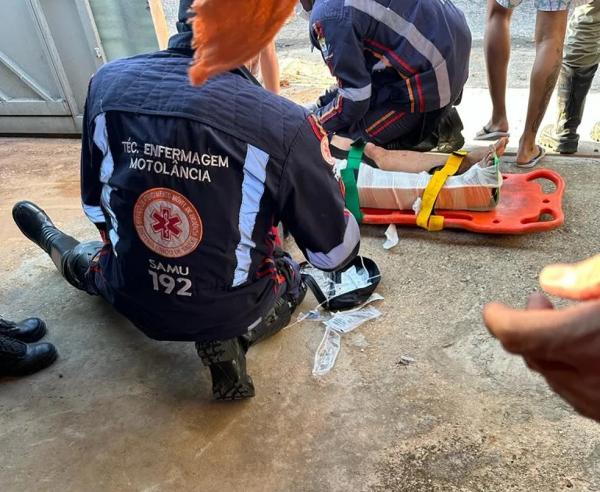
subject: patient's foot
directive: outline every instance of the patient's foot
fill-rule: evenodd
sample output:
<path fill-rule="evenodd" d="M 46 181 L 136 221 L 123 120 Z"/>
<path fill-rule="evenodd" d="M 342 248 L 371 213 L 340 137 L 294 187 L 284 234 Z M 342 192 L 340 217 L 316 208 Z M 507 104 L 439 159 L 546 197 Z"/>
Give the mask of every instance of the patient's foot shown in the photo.
<path fill-rule="evenodd" d="M 494 150 L 496 155 L 500 158 L 505 152 L 508 141 L 508 137 L 502 137 L 487 148 L 479 148 L 469 152 L 463 161 L 457 173 L 457 174 L 461 174 L 467 171 L 476 164 L 478 164 L 482 167 L 487 167 L 493 164 Z"/>
<path fill-rule="evenodd" d="M 365 156 L 377 162 L 383 159 L 385 155 L 386 155 L 390 152 L 395 152 L 393 151 L 389 151 L 382 147 L 376 145 L 370 142 L 365 144 L 364 152 L 363 150 Z"/>

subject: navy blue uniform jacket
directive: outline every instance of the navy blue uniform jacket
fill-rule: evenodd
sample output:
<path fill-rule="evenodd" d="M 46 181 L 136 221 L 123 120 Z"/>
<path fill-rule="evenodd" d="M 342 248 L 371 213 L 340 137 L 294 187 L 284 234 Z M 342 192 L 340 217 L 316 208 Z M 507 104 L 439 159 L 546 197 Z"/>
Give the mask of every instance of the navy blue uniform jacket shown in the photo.
<path fill-rule="evenodd" d="M 469 57 L 471 46 L 471 35 L 463 13 L 449 0 L 316 0 L 310 18 L 310 35 L 312 43 L 321 53 L 333 76 L 338 79 L 339 91 L 336 98 L 316 113 L 327 132 L 341 131 L 357 122 L 371 109 L 385 107 L 407 113 L 424 113 L 444 108 L 457 100 L 468 77 Z"/>
<path fill-rule="evenodd" d="M 307 259 L 317 267 L 330 271 L 347 263 L 358 251 L 359 231 L 355 220 L 345 209 L 341 189 L 321 151 L 322 127 L 299 106 L 268 92 L 238 73 L 224 73 L 200 87 L 190 86 L 187 73 L 191 52 L 171 50 L 119 60 L 103 66 L 91 81 L 85 115 L 81 166 L 83 210 L 108 239 L 93 281 L 100 294 L 151 338 L 166 340 L 199 340 L 226 339 L 238 336 L 257 325 L 274 304 L 280 281 L 274 268 L 272 226 L 282 221 L 290 231 Z"/>

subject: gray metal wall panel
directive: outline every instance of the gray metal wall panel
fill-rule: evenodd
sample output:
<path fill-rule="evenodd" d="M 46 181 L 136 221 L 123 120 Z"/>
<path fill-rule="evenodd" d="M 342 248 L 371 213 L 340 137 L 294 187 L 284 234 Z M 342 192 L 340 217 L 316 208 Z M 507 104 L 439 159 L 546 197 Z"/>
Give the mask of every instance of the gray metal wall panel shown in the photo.
<path fill-rule="evenodd" d="M 47 135 L 58 134 L 65 135 L 81 133 L 81 127 L 82 121 L 81 117 L 75 118 L 70 117 L 48 116 L 41 117 L 21 116 L 17 117 L 5 116 L 0 116 L 0 134 L 5 135 Z"/>
<path fill-rule="evenodd" d="M 0 51 L 16 65 L 22 68 L 22 70 L 39 83 L 54 99 L 60 99 L 62 95 L 57 78 L 52 73 L 52 65 L 40 32 L 32 19 L 30 6 L 27 0 L 0 0 Z M 9 94 L 13 91 L 18 91 L 13 80 L 0 79 L 0 89 Z M 35 97 L 36 101 L 41 98 Z"/>
<path fill-rule="evenodd" d="M 90 77 L 105 60 L 156 50 L 158 47 L 147 0 L 0 0 L 0 134 L 32 133 L 36 134 L 67 133 L 80 133 L 85 98 Z M 103 43 L 107 44 L 109 53 L 107 58 Z M 93 14 L 98 15 L 98 24 L 94 21 Z"/>
<path fill-rule="evenodd" d="M 83 114 L 85 99 L 90 78 L 102 64 L 102 60 L 96 53 L 93 46 L 88 43 L 89 39 L 86 35 L 86 30 L 90 30 L 90 25 L 82 18 L 76 4 L 79 0 L 39 0 L 39 4 L 50 31 L 52 39 L 57 51 L 61 67 L 56 67 L 57 70 L 63 69 L 67 78 L 66 83 L 67 87 L 63 87 L 64 92 L 69 92 L 76 104 L 75 114 Z"/>
<path fill-rule="evenodd" d="M 158 50 L 158 45 L 147 0 L 89 0 L 93 14 L 108 61 L 116 59 Z"/>

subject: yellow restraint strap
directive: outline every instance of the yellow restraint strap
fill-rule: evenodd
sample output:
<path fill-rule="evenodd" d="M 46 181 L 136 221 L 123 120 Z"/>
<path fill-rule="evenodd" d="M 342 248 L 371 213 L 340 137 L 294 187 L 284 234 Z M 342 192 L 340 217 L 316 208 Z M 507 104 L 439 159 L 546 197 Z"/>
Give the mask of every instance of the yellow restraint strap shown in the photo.
<path fill-rule="evenodd" d="M 450 155 L 442 169 L 435 172 L 431 178 L 423 194 L 421 208 L 417 216 L 416 222 L 418 226 L 431 231 L 438 231 L 443 229 L 444 221 L 444 216 L 431 215 L 438 196 L 448 177 L 454 175 L 458 170 L 463 160 L 468 153 L 461 150 Z"/>

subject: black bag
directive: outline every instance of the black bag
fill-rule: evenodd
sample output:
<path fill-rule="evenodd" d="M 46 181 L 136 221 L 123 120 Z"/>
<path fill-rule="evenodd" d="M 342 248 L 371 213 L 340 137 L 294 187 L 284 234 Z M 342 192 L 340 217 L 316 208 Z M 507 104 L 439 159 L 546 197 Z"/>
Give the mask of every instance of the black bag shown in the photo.
<path fill-rule="evenodd" d="M 365 257 L 357 256 L 353 261 L 342 270 L 331 272 L 325 272 L 319 271 L 320 276 L 330 279 L 329 288 L 318 282 L 310 272 L 314 267 L 307 262 L 302 263 L 300 267 L 300 272 L 303 280 L 313 293 L 321 306 L 328 310 L 333 311 L 343 310 L 353 308 L 362 304 L 367 301 L 370 296 L 375 290 L 379 283 L 381 278 L 381 274 L 379 269 L 374 261 Z M 335 286 L 340 284 L 342 274 L 354 266 L 360 274 L 365 268 L 368 274 L 369 285 L 336 295 L 335 292 Z M 324 292 L 324 289 L 329 291 Z"/>

